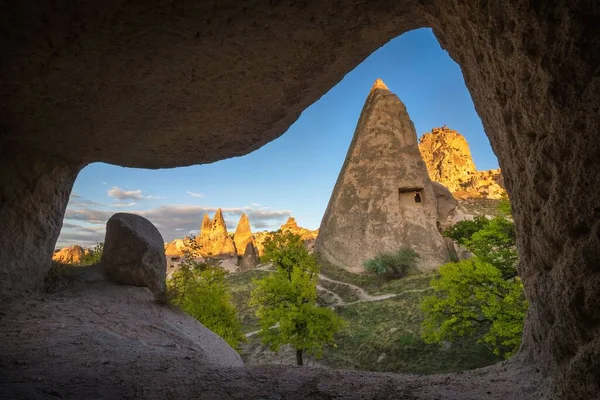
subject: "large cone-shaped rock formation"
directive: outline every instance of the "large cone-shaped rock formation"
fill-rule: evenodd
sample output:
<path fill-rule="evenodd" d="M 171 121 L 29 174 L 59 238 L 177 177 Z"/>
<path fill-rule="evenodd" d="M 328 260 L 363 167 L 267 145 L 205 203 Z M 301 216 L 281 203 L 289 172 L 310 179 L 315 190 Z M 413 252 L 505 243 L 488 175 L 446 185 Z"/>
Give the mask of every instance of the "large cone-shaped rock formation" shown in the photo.
<path fill-rule="evenodd" d="M 221 209 L 219 207 L 212 221 L 208 222 L 208 217 L 205 213 L 203 220 L 201 231 L 199 236 L 197 239 L 197 244 L 201 246 L 201 252 L 204 256 L 235 255 L 236 251 L 235 245 L 232 238 L 228 234 L 227 229 Z"/>
<path fill-rule="evenodd" d="M 349 150 L 321 224 L 315 250 L 333 263 L 354 272 L 363 272 L 363 261 L 383 252 L 394 252 L 403 246 L 408 246 L 419 252 L 421 269 L 432 269 L 447 261 L 448 253 L 443 239 L 437 228 L 437 210 L 436 197 L 424 163 L 418 150 L 416 132 L 404 105 L 397 96 L 391 93 L 381 80 L 377 80 L 372 88 L 364 106 Z"/>
<path fill-rule="evenodd" d="M 506 194 L 500 169 L 481 171 L 476 170 L 470 151 L 469 146 L 463 135 L 444 126 L 440 128 L 433 128 L 431 132 L 425 133 L 419 141 L 419 148 L 431 179 L 444 185 L 459 198 L 487 198 L 498 199 Z"/>
<path fill-rule="evenodd" d="M 243 212 L 239 221 L 233 238 L 237 252 L 237 256 L 243 256 L 248 244 L 252 243 L 254 247 L 254 242 L 252 234 L 249 220 L 246 214 Z"/>

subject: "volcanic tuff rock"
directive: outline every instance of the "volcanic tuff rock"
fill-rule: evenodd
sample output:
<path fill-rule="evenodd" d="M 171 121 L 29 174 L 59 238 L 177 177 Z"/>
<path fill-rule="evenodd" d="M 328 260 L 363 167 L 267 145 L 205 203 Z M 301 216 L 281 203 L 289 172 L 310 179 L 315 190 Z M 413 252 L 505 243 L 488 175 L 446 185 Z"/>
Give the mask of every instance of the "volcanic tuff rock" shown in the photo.
<path fill-rule="evenodd" d="M 179 257 L 183 256 L 186 249 L 186 246 L 184 240 L 180 239 L 174 239 L 174 240 L 166 244 L 165 245 L 165 254 L 168 256 L 179 256 Z"/>
<path fill-rule="evenodd" d="M 418 149 L 416 132 L 404 105 L 397 96 L 390 92 L 381 80 L 377 80 L 373 86 L 361 113 L 354 136 L 321 224 L 314 250 L 331 262 L 353 272 L 364 272 L 363 262 L 383 252 L 394 252 L 403 246 L 409 246 L 420 254 L 419 268 L 429 270 L 437 267 L 448 260 L 448 252 L 443 238 L 437 229 L 437 203 L 433 187 Z"/>
<path fill-rule="evenodd" d="M 66 247 L 59 250 L 54 253 L 52 259 L 53 261 L 65 264 L 77 264 L 81 263 L 83 257 L 91 252 L 89 249 L 84 249 L 78 245 L 73 245 L 75 246 Z"/>
<path fill-rule="evenodd" d="M 34 1 L 4 2 L 0 16 L 2 57 L 0 79 L 0 296 L 17 296 L 42 286 L 60 230 L 71 190 L 80 169 L 93 161 L 140 168 L 162 168 L 205 163 L 249 153 L 284 133 L 298 116 L 375 50 L 401 34 L 419 28 L 430 28 L 443 48 L 459 65 L 473 102 L 503 168 L 502 172 L 512 201 L 520 256 L 520 273 L 530 304 L 520 354 L 528 365 L 539 366 L 554 384 L 546 396 L 594 399 L 600 391 L 600 306 L 600 243 L 598 209 L 600 198 L 600 136 L 598 132 L 600 94 L 600 8 L 590 0 L 552 1 L 366 1 L 348 0 L 300 2 L 178 2 L 176 7 L 165 7 L 165 1 L 127 2 L 119 0 L 79 1 L 76 13 L 68 2 Z M 80 364 L 76 374 L 87 376 L 78 387 L 89 388 L 106 382 L 90 364 Z M 154 390 L 156 381 L 136 375 L 132 382 L 140 386 L 126 395 Z M 464 384 L 439 384 L 455 394 L 437 398 L 486 397 L 462 394 Z M 49 379 L 42 381 L 38 397 L 47 396 Z M 37 366 L 50 371 L 54 355 Z M 9 346 L 14 354 L 27 354 L 26 349 Z M 20 381 L 12 396 L 23 394 Z M 174 391 L 171 378 L 164 393 Z M 295 381 L 296 368 L 286 381 Z M 71 391 L 70 398 L 86 398 Z M 119 369 L 106 377 L 121 376 Z M 519 390 L 519 400 L 528 396 Z"/>
<path fill-rule="evenodd" d="M 166 259 L 163 238 L 155 226 L 147 219 L 138 215 L 126 213 L 116 213 L 107 222 L 104 248 L 102 256 L 102 264 L 107 277 L 112 282 L 125 285 L 145 286 L 155 293 L 163 293 L 166 287 Z"/>
<path fill-rule="evenodd" d="M 237 252 L 237 256 L 243 256 L 247 248 L 247 244 L 251 243 L 254 247 L 254 240 L 252 235 L 250 223 L 246 214 L 243 212 L 236 228 L 233 238 Z"/>
<path fill-rule="evenodd" d="M 314 240 L 318 235 L 319 230 L 311 230 L 298 226 L 298 225 L 294 217 L 289 217 L 285 224 L 280 227 L 281 232 L 290 232 L 300 236 L 304 241 L 310 240 Z"/>
<path fill-rule="evenodd" d="M 196 240 L 198 245 L 201 246 L 201 254 L 205 256 L 232 255 L 236 255 L 237 253 L 233 239 L 229 236 L 222 212 L 222 211 L 219 207 L 212 221 L 208 222 L 209 218 L 205 213 L 200 233 Z"/>
<path fill-rule="evenodd" d="M 246 246 L 244 254 L 240 262 L 240 271 L 247 271 L 256 267 L 259 263 L 259 258 L 258 253 L 256 248 L 252 242 L 248 242 Z"/>
<path fill-rule="evenodd" d="M 473 162 L 468 144 L 463 135 L 444 126 L 440 128 L 433 128 L 431 132 L 425 133 L 419 141 L 419 149 L 426 164 L 431 180 L 441 183 L 458 197 L 463 198 L 485 198 L 498 199 L 506 194 L 500 168 L 486 171 L 477 171 Z"/>

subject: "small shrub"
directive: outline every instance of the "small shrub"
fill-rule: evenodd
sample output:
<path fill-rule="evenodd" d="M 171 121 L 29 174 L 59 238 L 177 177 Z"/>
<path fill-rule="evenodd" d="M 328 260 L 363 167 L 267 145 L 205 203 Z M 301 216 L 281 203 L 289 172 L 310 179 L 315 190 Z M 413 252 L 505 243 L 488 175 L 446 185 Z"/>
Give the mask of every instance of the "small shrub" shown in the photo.
<path fill-rule="evenodd" d="M 196 319 L 205 326 L 224 339 L 234 349 L 238 347 L 241 342 L 245 341 L 236 308 L 233 303 L 229 287 L 226 280 L 227 272 L 220 268 L 204 263 L 189 262 L 181 265 L 181 269 L 175 272 L 167 282 L 168 289 L 166 295 L 155 298 L 158 303 L 167 301 L 177 306 Z"/>
<path fill-rule="evenodd" d="M 374 273 L 378 276 L 385 279 L 397 279 L 407 276 L 410 272 L 416 268 L 417 263 L 419 256 L 413 249 L 406 247 L 402 247 L 395 253 L 384 253 L 377 256 L 364 262 L 363 267 L 364 265 L 365 270 Z"/>
<path fill-rule="evenodd" d="M 103 242 L 97 242 L 97 243 L 93 250 L 91 250 L 88 254 L 83 256 L 81 261 L 81 265 L 85 265 L 87 266 L 96 264 L 100 262 L 102 257 L 103 252 L 104 244 Z"/>

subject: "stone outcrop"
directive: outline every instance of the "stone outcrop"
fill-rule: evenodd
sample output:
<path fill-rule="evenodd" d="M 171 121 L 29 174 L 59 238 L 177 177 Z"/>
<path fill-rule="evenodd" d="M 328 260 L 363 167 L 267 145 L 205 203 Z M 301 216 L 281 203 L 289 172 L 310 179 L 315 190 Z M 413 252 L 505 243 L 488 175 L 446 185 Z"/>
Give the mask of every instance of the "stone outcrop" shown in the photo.
<path fill-rule="evenodd" d="M 599 9 L 594 2 L 575 0 L 569 2 L 493 1 L 432 1 L 362 2 L 352 0 L 305 2 L 201 2 L 165 7 L 163 1 L 131 2 L 93 0 L 79 3 L 75 13 L 69 3 L 36 0 L 12 3 L 0 11 L 2 61 L 0 75 L 0 296 L 15 296 L 40 288 L 49 266 L 71 189 L 80 168 L 94 161 L 133 167 L 162 168 L 210 162 L 251 152 L 285 132 L 298 116 L 376 49 L 404 32 L 429 26 L 442 47 L 457 62 L 499 162 L 513 206 L 520 254 L 519 270 L 530 304 L 521 353 L 525 362 L 537 364 L 552 380 L 551 396 L 593 398 L 600 390 L 600 308 L 598 210 L 600 199 L 600 137 L 598 133 L 600 78 L 598 67 L 600 51 Z M 95 377 L 79 386 L 99 382 Z"/>
<path fill-rule="evenodd" d="M 424 270 L 432 270 L 448 260 L 448 251 L 437 226 L 437 204 L 434 190 L 418 148 L 416 132 L 404 105 L 397 96 L 390 92 L 381 80 L 377 80 L 371 90 L 361 113 L 348 153 L 322 220 L 314 250 L 334 264 L 357 273 L 364 272 L 363 262 L 381 253 L 394 252 L 404 246 L 413 248 L 419 255 L 419 267 Z"/>
<path fill-rule="evenodd" d="M 440 232 L 442 232 L 455 223 L 454 215 L 459 203 L 454 197 L 448 188 L 437 182 L 431 182 L 436 199 L 437 207 L 437 222 Z"/>
<path fill-rule="evenodd" d="M 500 169 L 484 171 L 477 171 L 473 162 L 470 150 L 467 142 L 463 135 L 444 126 L 440 128 L 433 128 L 431 132 L 425 133 L 419 141 L 419 148 L 426 165 L 431 180 L 441 183 L 459 198 L 482 198 L 499 199 L 506 194 Z"/>
<path fill-rule="evenodd" d="M 186 244 L 184 239 L 174 239 L 174 240 L 166 244 L 165 245 L 165 252 L 166 256 L 173 256 L 180 257 L 184 255 L 187 248 Z"/>
<path fill-rule="evenodd" d="M 236 228 L 233 238 L 238 256 L 242 256 L 245 254 L 248 244 L 252 244 L 254 247 L 254 241 L 251 229 L 250 223 L 246 214 L 243 212 Z"/>
<path fill-rule="evenodd" d="M 247 271 L 252 269 L 256 267 L 259 263 L 259 259 L 258 252 L 256 248 L 252 242 L 248 242 L 246 246 L 244 254 L 241 259 L 240 264 L 240 271 Z"/>
<path fill-rule="evenodd" d="M 110 281 L 118 284 L 149 287 L 153 293 L 161 293 L 165 291 L 166 269 L 166 259 L 163 239 L 156 227 L 148 220 L 138 215 L 125 213 L 117 213 L 112 216 L 107 223 L 102 262 L 106 275 Z"/>
<path fill-rule="evenodd" d="M 55 252 L 52 257 L 52 260 L 59 263 L 68 264 L 79 264 L 82 260 L 85 255 L 90 253 L 90 249 L 84 249 L 78 245 L 75 245 L 63 248 Z"/>
<path fill-rule="evenodd" d="M 297 235 L 301 236 L 304 241 L 315 240 L 318 235 L 319 230 L 311 230 L 298 226 L 298 225 L 294 217 L 289 217 L 285 224 L 280 227 L 281 232 L 290 232 Z"/>
<path fill-rule="evenodd" d="M 203 256 L 212 257 L 224 255 L 232 256 L 237 254 L 234 241 L 228 233 L 224 218 L 221 210 L 219 207 L 210 223 L 208 215 L 204 214 L 200 235 L 196 238 L 197 244 L 201 247 L 200 252 Z"/>

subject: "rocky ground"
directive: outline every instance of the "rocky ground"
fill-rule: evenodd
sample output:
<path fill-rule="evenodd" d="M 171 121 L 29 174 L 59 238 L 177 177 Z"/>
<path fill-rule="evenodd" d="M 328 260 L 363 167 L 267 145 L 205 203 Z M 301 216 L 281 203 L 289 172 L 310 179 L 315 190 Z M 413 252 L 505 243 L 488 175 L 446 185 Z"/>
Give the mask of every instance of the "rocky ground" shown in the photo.
<path fill-rule="evenodd" d="M 324 399 L 340 398 L 355 399 L 543 399 L 545 383 L 541 375 L 518 360 L 478 370 L 461 373 L 425 376 L 326 369 L 277 365 L 254 367 L 244 366 L 236 352 L 190 317 L 171 307 L 157 304 L 148 289 L 108 284 L 98 271 L 92 267 L 78 270 L 69 285 L 57 293 L 47 293 L 3 304 L 0 309 L 0 332 L 3 342 L 0 352 L 0 398 L 33 399 L 88 399 L 145 398 L 158 399 L 187 397 L 209 399 Z"/>

